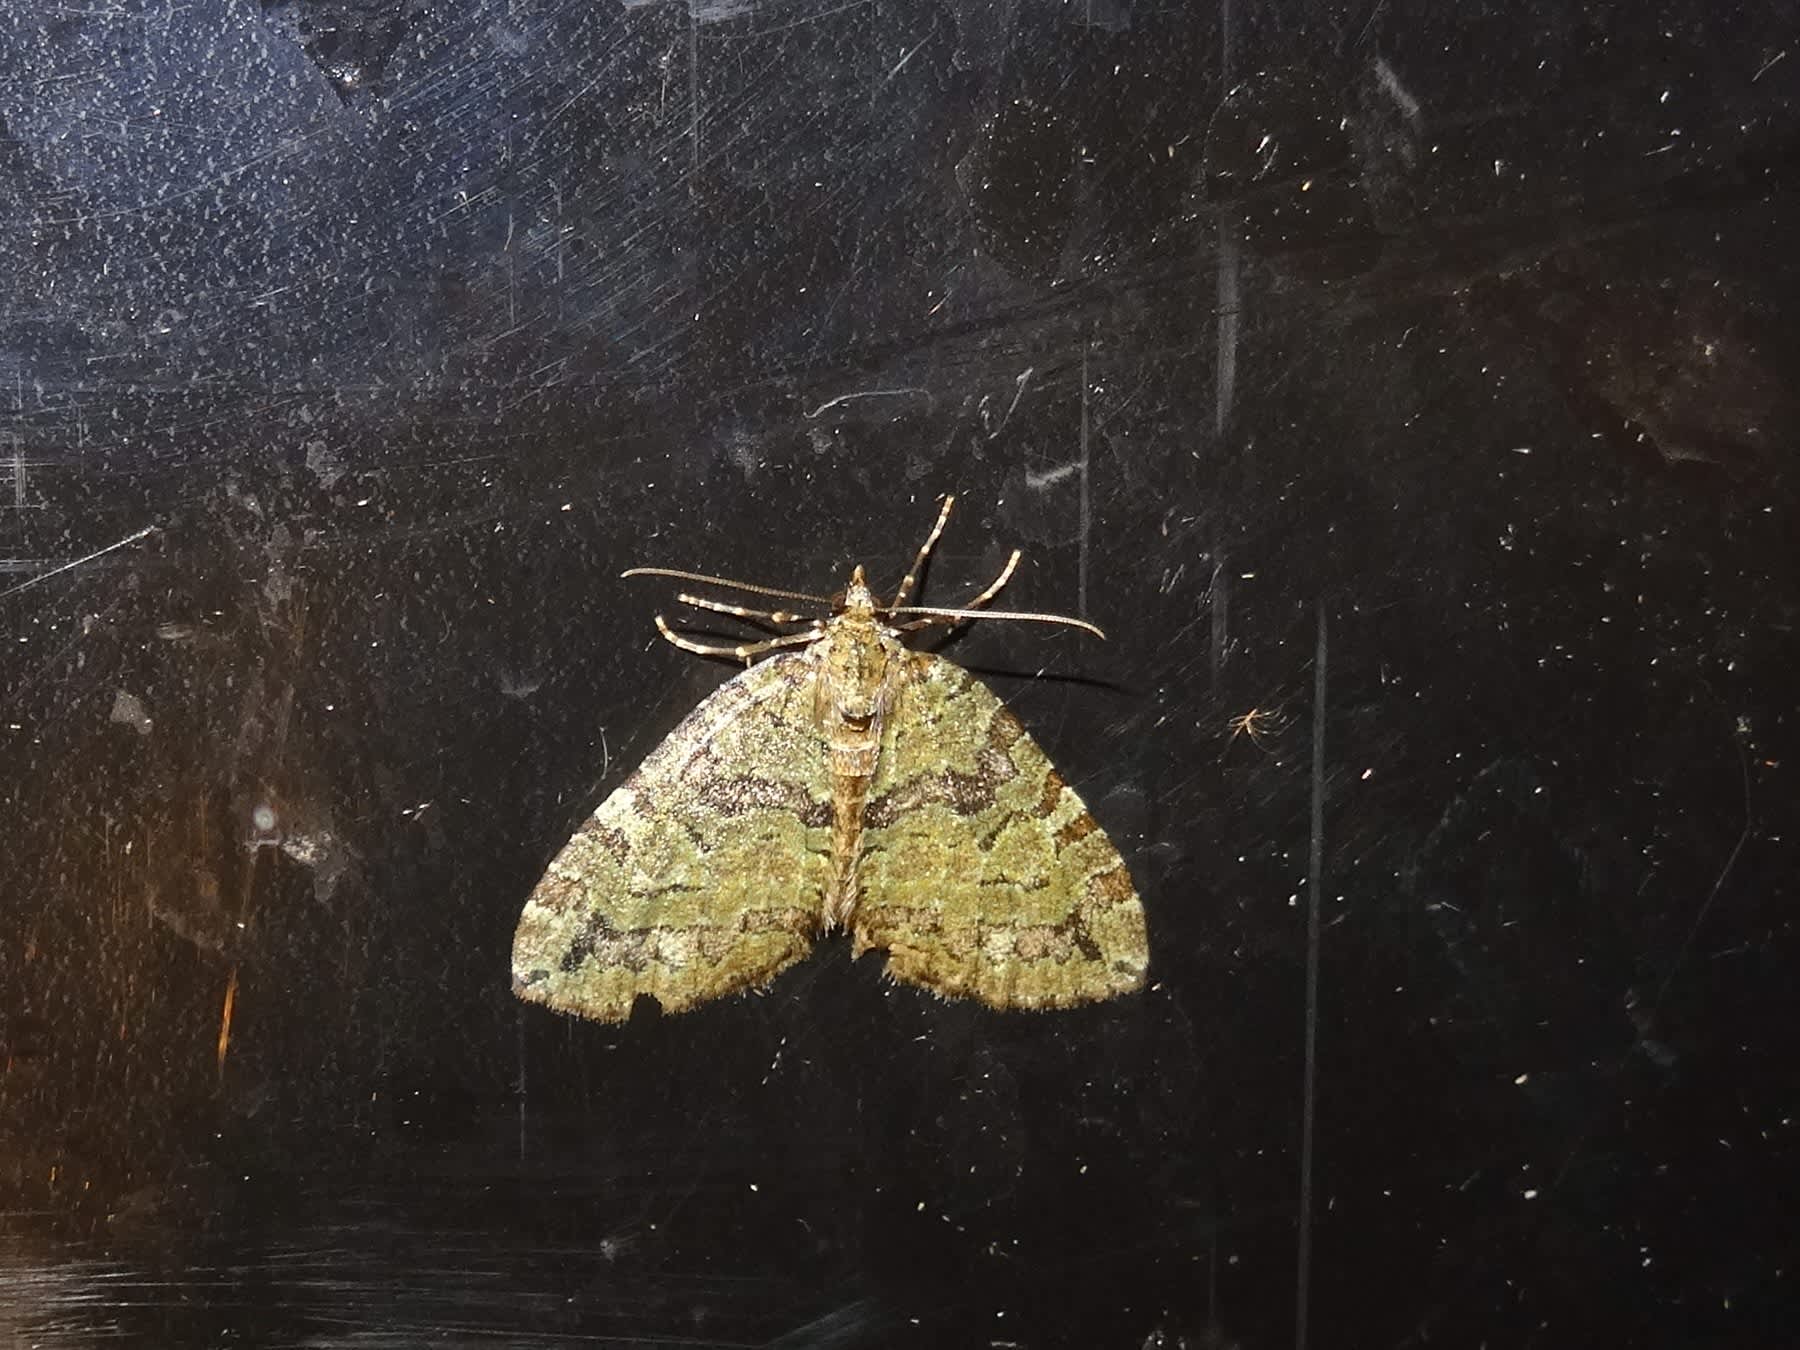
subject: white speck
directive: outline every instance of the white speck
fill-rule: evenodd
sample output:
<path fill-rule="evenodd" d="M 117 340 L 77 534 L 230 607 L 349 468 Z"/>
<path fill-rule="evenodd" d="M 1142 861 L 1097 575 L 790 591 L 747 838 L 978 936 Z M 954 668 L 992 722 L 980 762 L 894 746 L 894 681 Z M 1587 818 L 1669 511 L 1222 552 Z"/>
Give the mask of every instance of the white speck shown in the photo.
<path fill-rule="evenodd" d="M 124 690 L 117 690 L 109 716 L 110 722 L 134 727 L 140 735 L 149 735 L 153 727 L 153 721 L 143 701 L 137 696 Z"/>

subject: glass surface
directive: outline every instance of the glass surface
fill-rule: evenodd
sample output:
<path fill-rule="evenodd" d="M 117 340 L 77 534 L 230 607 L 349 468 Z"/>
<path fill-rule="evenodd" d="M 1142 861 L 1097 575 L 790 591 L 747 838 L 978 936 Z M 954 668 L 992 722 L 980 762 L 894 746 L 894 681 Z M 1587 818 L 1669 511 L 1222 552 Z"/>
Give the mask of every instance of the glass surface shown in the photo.
<path fill-rule="evenodd" d="M 0 0 L 0 1274 L 0 1341 L 35 1346 L 1703 1346 L 1783 1344 L 1795 1323 L 1796 897 L 1796 185 L 1800 52 L 1784 6 L 1660 3 L 772 3 Z M 1122 849 L 1149 915 L 1148 988 L 1068 1012 L 1003 1012 L 894 983 L 836 936 L 760 994 L 606 1026 L 520 1003 L 508 988 L 513 925 L 573 828 L 732 670 L 660 641 L 657 613 L 717 634 L 757 631 L 677 604 L 681 583 L 618 576 L 646 564 L 830 594 L 859 562 L 891 589 L 950 491 L 959 503 L 927 577 L 926 603 L 959 604 L 1025 551 L 1000 604 L 1088 618 L 1108 637 L 1017 622 L 922 636 L 1004 698 Z"/>

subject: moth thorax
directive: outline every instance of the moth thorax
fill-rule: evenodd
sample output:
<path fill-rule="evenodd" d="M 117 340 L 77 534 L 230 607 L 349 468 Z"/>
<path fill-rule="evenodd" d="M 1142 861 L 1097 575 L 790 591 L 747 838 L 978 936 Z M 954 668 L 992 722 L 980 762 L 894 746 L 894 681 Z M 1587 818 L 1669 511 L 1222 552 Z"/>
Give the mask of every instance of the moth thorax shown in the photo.
<path fill-rule="evenodd" d="M 818 710 L 824 723 L 856 730 L 868 729 L 877 725 L 885 705 L 890 672 L 890 655 L 874 622 L 858 623 L 854 617 L 845 617 L 834 624 L 825 653 L 823 675 L 819 685 L 822 706 Z"/>

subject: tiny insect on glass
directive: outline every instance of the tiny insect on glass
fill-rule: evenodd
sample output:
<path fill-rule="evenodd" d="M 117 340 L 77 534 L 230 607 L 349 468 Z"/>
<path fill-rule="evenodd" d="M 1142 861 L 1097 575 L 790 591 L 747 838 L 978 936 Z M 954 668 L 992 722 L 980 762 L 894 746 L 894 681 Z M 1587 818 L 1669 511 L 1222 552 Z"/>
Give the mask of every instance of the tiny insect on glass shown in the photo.
<path fill-rule="evenodd" d="M 960 609 L 908 604 L 954 502 L 950 496 L 891 603 L 878 602 L 858 565 L 839 601 L 665 568 L 635 568 L 625 574 L 661 576 L 830 608 L 828 617 L 734 605 L 690 593 L 684 604 L 790 632 L 739 645 L 693 641 L 656 616 L 661 635 L 687 652 L 744 660 L 749 667 L 705 699 L 575 832 L 531 893 L 518 923 L 513 955 L 514 992 L 560 1011 L 605 1021 L 624 1020 L 641 994 L 673 1013 L 733 992 L 763 988 L 827 932 L 848 930 L 856 953 L 883 948 L 891 978 L 1003 1009 L 1059 1009 L 1139 989 L 1148 963 L 1144 912 L 1122 857 L 1090 813 L 1014 716 L 987 687 L 949 660 L 904 646 L 906 633 L 983 618 L 1033 621 L 1101 632 L 1080 618 L 986 609 L 1019 565 L 1016 549 L 998 578 Z"/>

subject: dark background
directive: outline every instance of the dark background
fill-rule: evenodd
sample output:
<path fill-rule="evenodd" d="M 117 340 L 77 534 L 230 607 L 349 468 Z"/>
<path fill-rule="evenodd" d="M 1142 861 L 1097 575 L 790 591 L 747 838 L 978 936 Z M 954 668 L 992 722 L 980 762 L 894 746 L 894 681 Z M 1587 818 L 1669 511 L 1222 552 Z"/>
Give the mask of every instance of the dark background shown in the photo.
<path fill-rule="evenodd" d="M 0 50 L 0 1340 L 21 1345 L 1293 1345 L 1301 1212 L 1312 1214 L 1308 1343 L 1324 1346 L 1775 1345 L 1792 1335 L 1796 1224 L 1796 514 L 1800 57 L 1788 6 L 1666 0 L 1585 3 L 641 0 L 107 0 L 79 7 L 3 0 Z M 578 819 L 728 672 L 656 640 L 662 585 L 616 578 L 640 563 L 830 591 L 859 560 L 891 586 L 947 490 L 961 494 L 929 597 L 953 604 L 1024 547 L 1010 605 L 1084 613 L 1110 638 L 979 624 L 947 650 L 1007 698 L 1124 849 L 1150 915 L 1151 988 L 1067 1014 L 1001 1014 L 888 985 L 834 941 L 763 996 L 602 1028 L 517 1004 L 506 987 L 511 929 L 530 886 Z M 1320 907 L 1315 1155 L 1301 1184 L 1308 902 Z"/>

